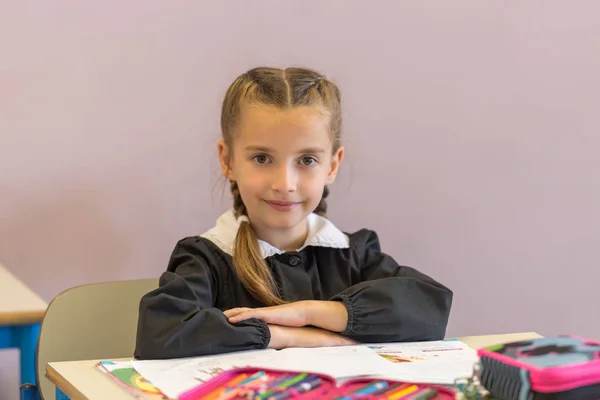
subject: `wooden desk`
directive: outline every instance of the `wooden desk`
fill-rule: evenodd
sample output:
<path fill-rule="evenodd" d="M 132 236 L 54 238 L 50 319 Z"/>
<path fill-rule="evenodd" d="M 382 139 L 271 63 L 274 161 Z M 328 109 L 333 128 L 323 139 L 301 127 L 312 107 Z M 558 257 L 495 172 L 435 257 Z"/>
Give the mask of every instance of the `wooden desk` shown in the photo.
<path fill-rule="evenodd" d="M 21 374 L 21 383 L 35 383 L 35 354 L 40 327 L 47 305 L 44 301 L 0 264 L 0 349 L 9 348 L 18 348 L 20 352 Z"/>
<path fill-rule="evenodd" d="M 94 367 L 99 360 L 87 360 L 83 361 L 57 362 L 47 364 L 46 375 L 50 381 L 54 383 L 56 387 L 72 400 L 103 400 L 107 399 L 116 400 L 131 400 L 132 397 L 102 373 Z M 536 333 L 531 332 L 527 333 L 522 333 L 497 335 L 476 336 L 457 338 L 473 348 L 478 348 L 499 343 L 521 340 L 525 340 L 542 337 Z"/>

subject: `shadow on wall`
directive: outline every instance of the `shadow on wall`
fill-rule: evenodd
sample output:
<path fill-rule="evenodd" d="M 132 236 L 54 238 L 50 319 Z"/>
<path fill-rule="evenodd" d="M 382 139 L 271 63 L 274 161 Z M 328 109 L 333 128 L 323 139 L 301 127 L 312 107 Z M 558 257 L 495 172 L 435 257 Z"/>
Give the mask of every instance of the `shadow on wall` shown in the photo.
<path fill-rule="evenodd" d="M 20 192 L 14 188 L 3 188 L 0 200 L 0 260 L 17 276 L 36 292 L 48 301 L 60 292 L 69 287 L 89 282 L 111 280 L 120 275 L 122 267 L 130 261 L 132 247 L 128 240 L 130 236 L 123 229 L 123 223 L 127 221 L 126 217 L 118 215 L 119 209 L 114 208 L 114 196 L 100 186 L 80 184 L 74 186 L 55 183 L 28 193 Z"/>

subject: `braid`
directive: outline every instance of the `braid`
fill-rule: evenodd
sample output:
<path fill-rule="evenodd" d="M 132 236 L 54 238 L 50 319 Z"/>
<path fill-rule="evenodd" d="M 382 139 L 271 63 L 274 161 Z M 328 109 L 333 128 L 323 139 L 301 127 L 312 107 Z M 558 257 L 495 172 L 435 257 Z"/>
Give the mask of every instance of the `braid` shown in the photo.
<path fill-rule="evenodd" d="M 318 205 L 317 206 L 314 211 L 314 213 L 323 217 L 326 217 L 327 207 L 326 198 L 328 197 L 329 193 L 329 188 L 325 185 L 323 192 L 322 198 Z"/>
<path fill-rule="evenodd" d="M 237 181 L 230 181 L 231 192 L 233 199 L 234 204 L 233 205 L 236 217 L 247 214 L 246 206 L 243 202 L 237 183 Z"/>
<path fill-rule="evenodd" d="M 239 227 L 235 240 L 233 255 L 233 265 L 235 272 L 245 288 L 258 300 L 267 306 L 279 305 L 286 302 L 278 296 L 276 283 L 270 268 L 262 257 L 261 250 L 255 232 L 248 221 L 242 221 Z M 234 211 L 237 218 L 243 215 L 247 216 L 247 210 L 240 193 L 238 185 L 235 181 L 231 181 L 231 191 L 234 203 Z"/>

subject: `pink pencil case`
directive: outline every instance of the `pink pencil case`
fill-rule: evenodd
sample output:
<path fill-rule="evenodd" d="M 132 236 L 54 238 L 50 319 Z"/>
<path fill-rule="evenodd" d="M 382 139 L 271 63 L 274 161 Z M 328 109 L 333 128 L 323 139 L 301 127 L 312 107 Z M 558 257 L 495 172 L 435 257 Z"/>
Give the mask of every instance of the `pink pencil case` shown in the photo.
<path fill-rule="evenodd" d="M 408 400 L 449 400 L 455 398 L 455 391 L 447 387 L 432 385 L 414 384 L 384 379 L 368 378 L 356 378 L 345 382 L 338 387 L 334 378 L 327 375 L 306 372 L 277 370 L 247 367 L 229 370 L 191 390 L 180 396 L 178 400 L 226 400 L 241 399 L 268 400 L 284 400 L 301 399 L 322 400 L 327 399 L 350 400 L 358 399 L 365 400 L 386 399 L 393 400 L 397 399 Z"/>
<path fill-rule="evenodd" d="M 497 345 L 477 350 L 480 360 L 480 379 L 482 384 L 493 396 L 508 400 L 600 400 L 600 342 L 569 335 L 562 335 L 555 337 L 543 338 Z"/>

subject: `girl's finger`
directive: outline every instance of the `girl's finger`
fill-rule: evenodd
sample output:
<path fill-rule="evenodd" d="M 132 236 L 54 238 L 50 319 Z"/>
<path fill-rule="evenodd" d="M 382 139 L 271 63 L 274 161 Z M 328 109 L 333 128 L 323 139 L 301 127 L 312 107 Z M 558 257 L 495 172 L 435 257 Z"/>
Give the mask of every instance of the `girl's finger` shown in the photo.
<path fill-rule="evenodd" d="M 260 319 L 259 315 L 260 314 L 255 311 L 251 309 L 250 310 L 243 312 L 229 318 L 229 322 L 233 323 L 242 321 L 246 320 L 250 318 L 256 318 Z"/>
<path fill-rule="evenodd" d="M 225 316 L 228 318 L 238 315 L 252 309 L 246 308 L 235 308 L 231 309 L 224 311 Z"/>

